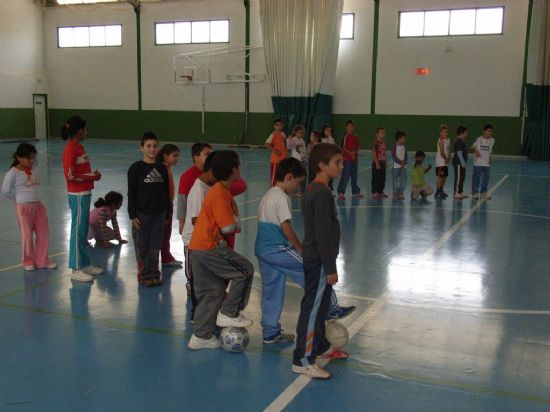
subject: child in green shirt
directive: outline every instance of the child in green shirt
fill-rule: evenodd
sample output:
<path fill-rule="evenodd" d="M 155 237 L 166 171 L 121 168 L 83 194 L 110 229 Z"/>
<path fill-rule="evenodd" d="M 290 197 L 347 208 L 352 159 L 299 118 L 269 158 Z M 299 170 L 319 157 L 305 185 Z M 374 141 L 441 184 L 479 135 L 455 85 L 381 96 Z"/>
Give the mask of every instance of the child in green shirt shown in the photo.
<path fill-rule="evenodd" d="M 415 155 L 415 163 L 411 173 L 412 183 L 411 200 L 416 200 L 419 195 L 425 198 L 433 193 L 433 189 L 426 183 L 425 179 L 425 175 L 432 167 L 430 163 L 426 169 L 423 165 L 426 156 L 424 152 L 419 150 Z"/>

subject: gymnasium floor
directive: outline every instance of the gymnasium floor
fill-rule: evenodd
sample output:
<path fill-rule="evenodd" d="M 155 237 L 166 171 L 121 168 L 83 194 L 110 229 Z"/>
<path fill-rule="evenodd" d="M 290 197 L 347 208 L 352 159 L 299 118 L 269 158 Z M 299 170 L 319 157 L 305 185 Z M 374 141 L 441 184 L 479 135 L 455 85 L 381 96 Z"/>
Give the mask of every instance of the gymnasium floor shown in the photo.
<path fill-rule="evenodd" d="M 50 252 L 60 269 L 24 272 L 20 265 L 19 231 L 11 207 L 5 199 L 0 200 L 0 411 L 240 410 L 251 411 L 286 408 L 290 411 L 550 411 L 550 165 L 526 160 L 496 159 L 489 184 L 494 196 L 492 201 L 433 201 L 416 203 L 349 199 L 339 204 L 342 238 L 337 291 L 342 304 L 358 305 L 358 310 L 346 323 L 352 336 L 347 348 L 352 355 L 349 360 L 327 364 L 334 377 L 328 383 L 298 379 L 290 370 L 292 346 L 262 346 L 259 331 L 260 278 L 255 279 L 252 300 L 245 313 L 256 321 L 251 331 L 251 343 L 244 354 L 230 354 L 221 350 L 192 352 L 185 347 L 191 332 L 186 301 L 184 270 L 165 271 L 163 287 L 147 289 L 138 287 L 132 244 L 107 250 L 92 250 L 93 261 L 108 270 L 92 284 L 72 283 L 66 272 L 70 219 L 60 161 L 63 141 L 39 142 L 43 202 L 48 206 L 50 226 Z M 264 150 L 241 150 L 243 174 L 250 190 L 237 198 L 244 223 L 236 248 L 257 266 L 253 252 L 258 202 L 267 189 L 268 153 Z M 137 143 L 90 140 L 84 143 L 93 164 L 103 175 L 94 192 L 94 199 L 112 189 L 126 193 L 126 172 L 130 164 L 141 157 Z M 296 327 L 301 290 L 288 284 L 283 323 L 289 332 Z M 359 182 L 365 194 L 370 191 L 370 155 L 361 153 Z M 1 143 L 2 179 L 17 143 Z M 177 176 L 190 165 L 189 145 L 182 145 L 183 155 L 173 174 Z M 124 237 L 131 239 L 125 205 L 118 216 Z M 172 249 L 181 259 L 182 247 L 175 222 Z M 303 234 L 301 214 L 296 210 L 294 225 Z M 471 162 L 465 187 L 470 188 Z M 387 191 L 391 191 L 391 178 L 388 174 Z"/>

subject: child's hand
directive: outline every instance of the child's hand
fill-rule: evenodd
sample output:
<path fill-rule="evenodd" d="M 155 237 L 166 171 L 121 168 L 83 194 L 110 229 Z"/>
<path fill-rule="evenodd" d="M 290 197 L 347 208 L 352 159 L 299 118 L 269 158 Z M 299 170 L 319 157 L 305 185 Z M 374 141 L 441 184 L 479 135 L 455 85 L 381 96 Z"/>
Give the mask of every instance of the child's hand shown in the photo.
<path fill-rule="evenodd" d="M 279 156 L 283 153 L 278 149 L 273 149 L 273 152 L 278 156 Z"/>
<path fill-rule="evenodd" d="M 381 170 L 382 167 L 381 166 L 378 162 L 376 165 L 376 169 L 379 170 Z"/>
<path fill-rule="evenodd" d="M 184 222 L 182 219 L 179 219 L 179 234 L 181 235 L 183 234 Z"/>
<path fill-rule="evenodd" d="M 96 171 L 95 169 L 93 173 L 94 177 L 94 180 L 98 180 L 97 181 L 101 179 L 101 174 L 96 168 Z"/>
<path fill-rule="evenodd" d="M 476 157 L 480 157 L 481 155 L 480 153 L 476 148 L 474 152 L 475 156 Z"/>
<path fill-rule="evenodd" d="M 338 274 L 336 273 L 331 274 L 327 275 L 327 282 L 329 285 L 333 285 L 337 283 L 338 281 Z"/>
<path fill-rule="evenodd" d="M 127 244 L 128 242 L 127 240 L 123 239 L 119 239 L 118 241 L 120 245 L 123 244 Z"/>
<path fill-rule="evenodd" d="M 139 219 L 140 218 L 136 218 L 132 219 L 132 221 L 133 226 L 137 229 L 140 229 L 141 223 Z"/>

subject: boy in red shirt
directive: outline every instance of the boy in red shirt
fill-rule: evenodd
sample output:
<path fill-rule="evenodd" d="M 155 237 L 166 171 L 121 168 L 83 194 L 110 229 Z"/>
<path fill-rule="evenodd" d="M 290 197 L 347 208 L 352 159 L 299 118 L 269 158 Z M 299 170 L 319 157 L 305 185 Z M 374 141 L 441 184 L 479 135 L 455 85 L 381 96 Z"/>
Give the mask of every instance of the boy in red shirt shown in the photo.
<path fill-rule="evenodd" d="M 344 168 L 337 188 L 338 196 L 338 200 L 345 200 L 345 191 L 346 191 L 349 178 L 351 177 L 352 193 L 353 197 L 362 198 L 361 190 L 357 183 L 358 167 L 359 137 L 354 134 L 355 129 L 355 125 L 351 119 L 346 122 L 346 132 L 343 139 L 343 156 Z"/>
<path fill-rule="evenodd" d="M 383 127 L 378 127 L 375 131 L 375 136 L 376 136 L 372 151 L 373 158 L 372 169 L 372 178 L 371 182 L 373 199 L 379 199 L 386 198 L 389 196 L 384 191 L 386 177 L 387 157 L 387 148 L 384 140 L 386 131 Z"/>
<path fill-rule="evenodd" d="M 276 119 L 273 126 L 274 130 L 265 142 L 265 146 L 272 151 L 270 163 L 270 178 L 271 186 L 275 186 L 275 181 L 274 176 L 279 162 L 287 157 L 286 136 L 283 131 L 283 123 L 281 119 Z"/>

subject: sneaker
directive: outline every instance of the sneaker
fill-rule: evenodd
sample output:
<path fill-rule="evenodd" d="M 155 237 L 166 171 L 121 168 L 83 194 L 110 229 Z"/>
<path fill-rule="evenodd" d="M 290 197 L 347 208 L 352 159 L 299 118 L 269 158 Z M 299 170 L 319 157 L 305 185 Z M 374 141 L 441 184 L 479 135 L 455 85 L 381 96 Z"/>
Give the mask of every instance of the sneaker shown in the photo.
<path fill-rule="evenodd" d="M 353 194 L 352 197 L 361 199 L 365 197 L 364 196 L 362 193 L 356 193 L 358 194 Z"/>
<path fill-rule="evenodd" d="M 25 265 L 24 268 L 25 271 L 33 271 L 35 270 L 35 266 L 33 265 Z"/>
<path fill-rule="evenodd" d="M 329 312 L 327 316 L 327 320 L 331 320 L 342 319 L 348 316 L 356 310 L 356 306 L 345 306 L 335 305 L 335 307 Z"/>
<path fill-rule="evenodd" d="M 339 193 L 337 198 L 339 199 L 337 200 L 343 200 L 341 201 L 345 200 L 345 195 L 343 193 Z"/>
<path fill-rule="evenodd" d="M 55 269 L 57 268 L 57 264 L 55 262 L 51 262 L 46 266 L 48 270 L 49 269 Z"/>
<path fill-rule="evenodd" d="M 263 343 L 265 344 L 286 343 L 290 343 L 294 342 L 295 338 L 295 335 L 291 334 L 283 333 L 282 330 L 279 334 L 273 337 L 263 339 Z"/>
<path fill-rule="evenodd" d="M 465 197 L 460 193 L 455 193 L 453 196 L 453 198 L 458 199 L 462 199 Z"/>
<path fill-rule="evenodd" d="M 330 349 L 326 351 L 326 352 L 319 356 L 319 358 L 323 358 L 333 360 L 343 360 L 349 358 L 350 354 L 346 352 L 341 350 L 337 350 L 330 348 Z"/>
<path fill-rule="evenodd" d="M 178 260 L 174 260 L 172 261 L 171 261 L 163 263 L 162 264 L 163 267 L 182 267 L 183 263 L 183 262 Z"/>
<path fill-rule="evenodd" d="M 76 281 L 85 282 L 91 282 L 95 279 L 92 275 L 85 272 L 83 270 L 73 269 L 71 273 L 71 279 Z"/>
<path fill-rule="evenodd" d="M 383 195 L 381 195 L 377 193 L 373 193 L 372 198 L 376 200 L 384 198 L 381 196 Z"/>
<path fill-rule="evenodd" d="M 104 271 L 103 269 L 95 266 L 90 265 L 80 270 L 90 275 L 99 275 L 103 273 Z"/>
<path fill-rule="evenodd" d="M 476 199 L 480 199 L 480 194 L 478 193 L 473 193 L 472 198 L 473 199 L 478 200 Z"/>
<path fill-rule="evenodd" d="M 253 325 L 253 321 L 247 318 L 242 315 L 232 318 L 226 315 L 221 312 L 218 312 L 216 323 L 217 326 L 222 327 L 248 327 Z"/>
<path fill-rule="evenodd" d="M 383 198 L 388 198 L 389 196 L 389 195 L 383 192 L 379 194 L 381 195 L 380 196 Z"/>
<path fill-rule="evenodd" d="M 221 347 L 219 340 L 214 336 L 208 339 L 199 338 L 193 334 L 190 339 L 188 343 L 188 348 L 193 350 L 210 349 L 216 349 Z"/>
<path fill-rule="evenodd" d="M 327 380 L 331 378 L 331 375 L 328 371 L 316 364 L 311 365 L 307 366 L 299 366 L 292 364 L 292 372 L 305 375 L 311 379 L 320 379 Z"/>
<path fill-rule="evenodd" d="M 482 193 L 481 196 L 481 198 L 489 200 L 490 199 L 492 199 L 492 196 L 488 193 Z"/>
<path fill-rule="evenodd" d="M 440 192 L 443 197 L 445 198 L 449 197 L 448 196 L 447 192 L 446 194 L 443 190 Z"/>
<path fill-rule="evenodd" d="M 434 198 L 439 199 L 445 199 L 445 197 L 441 192 L 437 192 L 434 196 Z"/>

